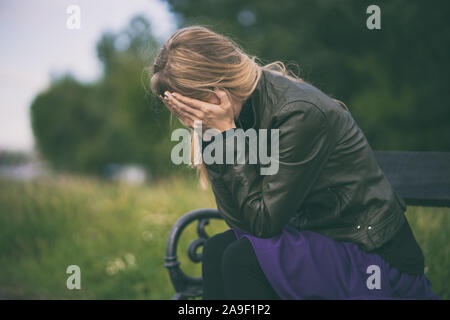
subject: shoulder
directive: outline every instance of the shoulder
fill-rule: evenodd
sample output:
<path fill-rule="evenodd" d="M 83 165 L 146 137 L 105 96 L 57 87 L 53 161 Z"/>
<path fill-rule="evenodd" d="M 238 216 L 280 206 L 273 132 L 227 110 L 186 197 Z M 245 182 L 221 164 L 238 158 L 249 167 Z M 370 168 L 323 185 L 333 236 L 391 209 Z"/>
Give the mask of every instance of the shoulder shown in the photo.
<path fill-rule="evenodd" d="M 272 105 L 271 112 L 274 117 L 284 117 L 291 113 L 303 112 L 315 117 L 320 118 L 324 121 L 330 121 L 341 113 L 346 112 L 339 103 L 330 97 L 312 84 L 305 82 L 297 82 L 281 75 L 266 71 L 265 74 L 267 84 L 268 98 Z"/>
<path fill-rule="evenodd" d="M 322 129 L 328 131 L 329 123 L 326 113 L 319 107 L 316 104 L 300 99 L 284 102 L 273 115 L 273 125 L 281 130 L 285 130 L 287 128 L 300 132 L 311 131 L 311 133 L 317 132 L 317 131 Z"/>

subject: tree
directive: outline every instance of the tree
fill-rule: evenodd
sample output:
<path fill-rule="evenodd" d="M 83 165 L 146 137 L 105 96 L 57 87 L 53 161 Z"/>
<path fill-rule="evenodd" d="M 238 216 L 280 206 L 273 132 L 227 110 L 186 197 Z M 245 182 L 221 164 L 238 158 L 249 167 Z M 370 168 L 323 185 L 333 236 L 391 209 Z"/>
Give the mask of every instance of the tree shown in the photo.
<path fill-rule="evenodd" d="M 170 138 L 169 113 L 155 96 L 149 93 L 144 70 L 151 62 L 160 45 L 152 36 L 150 25 L 143 17 L 135 17 L 125 29 L 117 34 L 111 33 L 103 34 L 97 46 L 97 54 L 103 66 L 103 75 L 97 82 L 90 84 L 81 83 L 69 75 L 56 79 L 46 91 L 42 92 L 36 97 L 31 106 L 32 126 L 39 150 L 56 169 L 85 173 L 102 174 L 109 164 L 139 164 L 145 166 L 154 176 L 163 175 L 176 168 L 169 160 L 171 147 Z"/>

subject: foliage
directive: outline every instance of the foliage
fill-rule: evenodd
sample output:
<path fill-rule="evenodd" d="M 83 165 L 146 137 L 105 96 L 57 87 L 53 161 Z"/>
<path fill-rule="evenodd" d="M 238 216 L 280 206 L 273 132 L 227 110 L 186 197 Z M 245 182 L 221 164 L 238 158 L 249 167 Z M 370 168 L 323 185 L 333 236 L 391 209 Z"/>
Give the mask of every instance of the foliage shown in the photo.
<path fill-rule="evenodd" d="M 103 76 L 97 82 L 88 84 L 81 83 L 69 75 L 56 79 L 49 89 L 39 94 L 32 103 L 31 110 L 33 131 L 40 151 L 56 169 L 73 172 L 103 174 L 108 164 L 126 164 L 131 163 L 143 165 L 154 175 L 163 175 L 174 168 L 170 161 L 170 120 L 169 113 L 158 99 L 148 91 L 148 73 L 145 71 L 159 46 L 156 40 L 152 37 L 149 24 L 143 17 L 137 17 L 132 20 L 127 28 L 117 34 L 105 33 L 98 42 L 97 49 L 98 55 L 103 67 Z"/>

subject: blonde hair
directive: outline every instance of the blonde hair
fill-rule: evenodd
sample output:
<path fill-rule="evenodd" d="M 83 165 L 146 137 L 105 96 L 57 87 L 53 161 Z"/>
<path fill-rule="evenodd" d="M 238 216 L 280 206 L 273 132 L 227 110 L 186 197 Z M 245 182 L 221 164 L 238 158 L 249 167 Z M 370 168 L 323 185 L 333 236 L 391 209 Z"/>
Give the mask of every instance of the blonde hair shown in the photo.
<path fill-rule="evenodd" d="M 189 97 L 205 101 L 209 95 L 214 92 L 214 88 L 222 89 L 227 93 L 232 101 L 244 101 L 254 90 L 261 76 L 262 68 L 280 74 L 296 81 L 305 82 L 285 67 L 284 62 L 276 61 L 263 66 L 257 62 L 258 57 L 248 55 L 230 38 L 219 34 L 203 26 L 189 26 L 178 30 L 163 44 L 153 63 L 153 75 L 151 79 L 151 88 L 154 94 L 164 96 L 165 91 L 176 92 Z M 207 172 L 203 163 L 196 164 L 194 150 L 198 150 L 198 137 L 195 130 L 192 135 L 191 160 L 191 165 L 197 168 L 199 173 L 201 187 L 206 188 L 208 184 Z"/>

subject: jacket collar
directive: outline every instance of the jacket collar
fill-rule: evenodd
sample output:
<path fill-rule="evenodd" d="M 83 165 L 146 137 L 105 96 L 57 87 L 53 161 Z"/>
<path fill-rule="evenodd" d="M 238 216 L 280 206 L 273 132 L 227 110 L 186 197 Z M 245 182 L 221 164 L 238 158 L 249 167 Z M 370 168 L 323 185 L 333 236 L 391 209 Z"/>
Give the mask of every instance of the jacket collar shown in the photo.
<path fill-rule="evenodd" d="M 251 107 L 253 115 L 253 123 L 251 128 L 256 128 L 259 126 L 263 105 L 264 98 L 263 96 L 266 92 L 265 93 L 266 80 L 267 82 L 266 75 L 266 70 L 262 69 L 260 77 L 254 90 L 244 103 L 242 107 Z"/>

